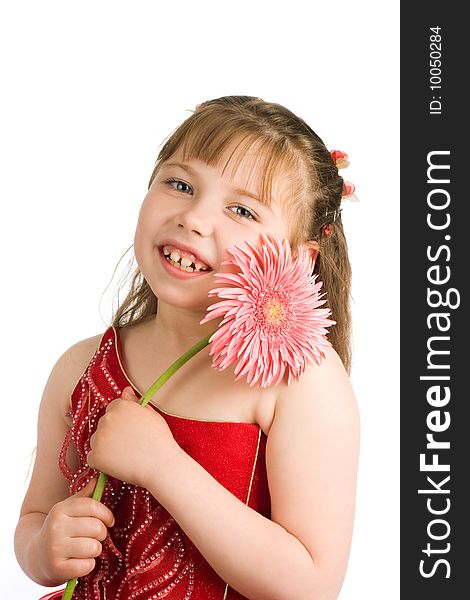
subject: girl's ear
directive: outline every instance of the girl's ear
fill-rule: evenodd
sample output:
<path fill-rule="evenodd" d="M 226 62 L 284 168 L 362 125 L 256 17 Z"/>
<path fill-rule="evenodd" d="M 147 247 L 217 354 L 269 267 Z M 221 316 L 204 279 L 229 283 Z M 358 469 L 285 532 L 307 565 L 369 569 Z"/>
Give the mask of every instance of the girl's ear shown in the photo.
<path fill-rule="evenodd" d="M 308 241 L 301 244 L 303 250 L 308 252 L 311 258 L 312 258 L 315 262 L 318 255 L 320 247 L 317 241 L 313 240 Z M 296 255 L 296 251 L 292 254 Z"/>

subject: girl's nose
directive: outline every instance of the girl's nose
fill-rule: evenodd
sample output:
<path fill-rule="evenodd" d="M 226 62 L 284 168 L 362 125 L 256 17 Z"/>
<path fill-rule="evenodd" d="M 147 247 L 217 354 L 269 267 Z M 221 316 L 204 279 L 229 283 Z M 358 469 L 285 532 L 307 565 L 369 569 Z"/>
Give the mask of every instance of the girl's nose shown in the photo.
<path fill-rule="evenodd" d="M 194 232 L 204 237 L 208 236 L 212 233 L 214 225 L 214 210 L 202 202 L 198 201 L 194 201 L 194 204 L 190 207 L 188 207 L 176 216 L 178 226 Z"/>

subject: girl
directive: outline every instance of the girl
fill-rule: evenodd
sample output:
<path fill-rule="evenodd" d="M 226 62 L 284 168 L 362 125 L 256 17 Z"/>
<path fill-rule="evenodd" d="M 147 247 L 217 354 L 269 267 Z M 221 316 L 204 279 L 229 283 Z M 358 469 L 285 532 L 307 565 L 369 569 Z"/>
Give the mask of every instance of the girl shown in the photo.
<path fill-rule="evenodd" d="M 246 96 L 231 96 L 205 102 L 171 135 L 160 152 L 138 220 L 134 242 L 137 265 L 129 293 L 115 315 L 113 325 L 102 335 L 81 341 L 64 353 L 51 372 L 40 407 L 36 462 L 16 530 L 15 545 L 19 564 L 32 579 L 45 586 L 56 586 L 76 576 L 79 580 L 73 598 L 204 600 L 218 599 L 285 600 L 331 600 L 338 597 L 347 566 L 353 523 L 358 452 L 358 412 L 348 376 L 350 365 L 350 269 L 340 213 L 343 181 L 329 151 L 306 123 L 282 106 Z M 216 330 L 218 322 L 199 325 L 209 305 L 208 292 L 215 287 L 213 273 L 225 270 L 221 263 L 229 258 L 226 250 L 245 240 L 255 245 L 263 232 L 288 239 L 294 252 L 300 243 L 312 256 L 336 325 L 328 332 L 332 345 L 321 365 L 309 364 L 300 379 L 265 388 L 251 387 L 234 376 L 232 367 L 220 372 L 210 368 L 209 346 L 197 354 L 164 385 L 151 404 L 143 409 L 136 401 L 160 373 L 197 341 Z M 101 503 L 91 498 L 98 470 L 110 475 Z"/>

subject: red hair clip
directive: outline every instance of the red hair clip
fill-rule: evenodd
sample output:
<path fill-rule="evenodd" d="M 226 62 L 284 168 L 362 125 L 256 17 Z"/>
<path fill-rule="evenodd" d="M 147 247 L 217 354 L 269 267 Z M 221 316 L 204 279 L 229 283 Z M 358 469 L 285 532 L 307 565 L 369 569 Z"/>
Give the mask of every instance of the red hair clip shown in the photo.
<path fill-rule="evenodd" d="M 349 165 L 348 154 L 342 151 L 338 150 L 331 150 L 330 154 L 334 163 L 338 170 L 342 168 L 347 168 Z M 342 200 L 358 201 L 358 197 L 354 194 L 355 188 L 354 184 L 348 181 L 344 181 L 343 186 L 342 196 Z"/>
<path fill-rule="evenodd" d="M 343 184 L 343 191 L 342 196 L 348 196 L 353 194 L 355 190 L 355 186 L 353 183 L 346 181 L 344 181 Z"/>
<path fill-rule="evenodd" d="M 345 168 L 349 167 L 348 154 L 342 151 L 338 150 L 331 150 L 330 153 L 334 163 L 337 168 L 338 169 Z"/>

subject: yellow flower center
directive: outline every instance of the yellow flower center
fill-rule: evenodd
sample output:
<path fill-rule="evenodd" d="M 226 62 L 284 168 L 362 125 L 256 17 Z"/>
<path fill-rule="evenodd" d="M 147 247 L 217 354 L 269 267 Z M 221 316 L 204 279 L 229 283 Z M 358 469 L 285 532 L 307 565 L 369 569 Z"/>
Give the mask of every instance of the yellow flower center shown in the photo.
<path fill-rule="evenodd" d="M 267 319 L 270 323 L 275 324 L 279 324 L 283 319 L 283 312 L 281 303 L 277 300 L 272 300 L 266 307 L 266 313 Z"/>

